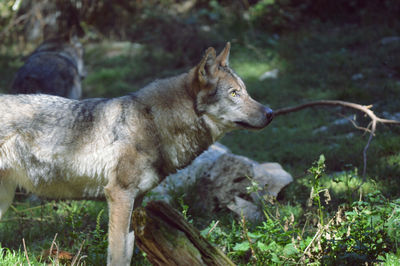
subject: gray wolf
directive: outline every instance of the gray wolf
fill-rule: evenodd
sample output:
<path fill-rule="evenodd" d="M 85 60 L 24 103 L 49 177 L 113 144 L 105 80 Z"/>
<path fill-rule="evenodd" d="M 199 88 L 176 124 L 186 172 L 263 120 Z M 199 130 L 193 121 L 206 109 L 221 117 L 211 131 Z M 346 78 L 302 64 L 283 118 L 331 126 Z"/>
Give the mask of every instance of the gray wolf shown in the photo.
<path fill-rule="evenodd" d="M 214 48 L 209 48 L 200 62 L 186 73 L 170 78 L 155 81 L 138 91 L 119 98 L 74 100 L 50 95 L 0 95 L 0 219 L 11 204 L 16 186 L 20 186 L 40 196 L 59 199 L 73 199 L 106 197 L 109 211 L 108 248 L 108 265 L 130 265 L 135 235 L 130 230 L 131 211 L 141 203 L 144 194 L 162 181 L 166 176 L 187 165 L 225 133 L 235 129 L 261 129 L 271 122 L 273 115 L 272 110 L 253 100 L 248 94 L 244 83 L 229 66 L 230 43 L 228 43 L 217 57 Z"/>
<path fill-rule="evenodd" d="M 81 80 L 86 74 L 83 62 L 83 48 L 80 42 L 75 37 L 67 40 L 57 38 L 44 41 L 34 52 L 29 55 L 24 64 L 17 72 L 11 88 L 11 93 L 16 94 L 26 94 L 39 93 L 56 95 L 73 99 L 78 99 L 82 96 Z"/>

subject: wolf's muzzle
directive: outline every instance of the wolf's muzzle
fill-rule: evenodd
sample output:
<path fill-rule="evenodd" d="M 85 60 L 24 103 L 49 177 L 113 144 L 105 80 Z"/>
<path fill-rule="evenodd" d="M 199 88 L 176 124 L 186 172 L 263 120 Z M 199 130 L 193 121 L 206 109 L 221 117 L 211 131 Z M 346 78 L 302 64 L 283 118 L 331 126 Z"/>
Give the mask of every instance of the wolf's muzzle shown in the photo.
<path fill-rule="evenodd" d="M 264 110 L 265 116 L 267 119 L 268 123 L 269 123 L 273 120 L 274 116 L 274 111 L 268 107 L 264 107 Z"/>
<path fill-rule="evenodd" d="M 242 121 L 235 121 L 236 124 L 242 128 L 250 129 L 259 130 L 265 127 L 273 120 L 274 114 L 273 110 L 260 104 L 259 104 L 256 112 L 254 113 L 256 117 L 254 120 L 250 119 L 246 121 L 240 120 Z"/>

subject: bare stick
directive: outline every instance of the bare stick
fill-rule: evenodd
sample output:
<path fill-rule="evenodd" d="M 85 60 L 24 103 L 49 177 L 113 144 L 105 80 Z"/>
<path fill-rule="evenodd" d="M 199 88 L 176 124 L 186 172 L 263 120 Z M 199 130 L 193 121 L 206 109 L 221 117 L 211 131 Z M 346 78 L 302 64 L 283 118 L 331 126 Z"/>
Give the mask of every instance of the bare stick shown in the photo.
<path fill-rule="evenodd" d="M 56 248 L 56 257 L 55 258 L 56 266 L 59 266 L 59 248 L 56 242 L 54 242 L 54 244 Z M 51 253 L 50 256 L 52 255 Z"/>
<path fill-rule="evenodd" d="M 293 112 L 299 111 L 306 108 L 318 106 L 339 106 L 358 110 L 368 115 L 371 120 L 371 122 L 369 126 L 363 130 L 370 133 L 368 141 L 363 150 L 363 170 L 362 174 L 363 180 L 365 180 L 367 164 L 367 151 L 369 147 L 373 137 L 375 135 L 376 127 L 377 123 L 397 125 L 400 125 L 400 121 L 385 119 L 376 116 L 371 109 L 372 105 L 366 106 L 354 103 L 344 101 L 334 100 L 322 100 L 316 101 L 306 103 L 301 105 L 279 109 L 275 111 L 275 116 L 284 115 Z M 358 127 L 359 130 L 363 128 Z"/>
<path fill-rule="evenodd" d="M 242 215 L 242 221 L 243 232 L 244 236 L 249 243 L 249 245 L 252 255 L 252 259 L 253 257 L 254 262 L 258 260 L 257 259 L 252 243 L 252 242 L 249 236 L 248 235 L 248 229 L 247 229 L 245 217 L 242 211 L 241 217 Z"/>
<path fill-rule="evenodd" d="M 219 219 L 212 227 L 207 234 L 207 236 L 210 235 L 211 232 L 216 228 L 219 223 Z"/>
<path fill-rule="evenodd" d="M 307 252 L 314 242 L 319 239 L 322 235 L 324 231 L 324 230 L 328 229 L 330 225 L 334 219 L 336 215 L 324 226 L 321 225 L 321 226 L 316 233 L 313 238 L 308 245 L 304 251 L 299 261 L 299 263 L 302 261 L 305 256 Z"/>
<path fill-rule="evenodd" d="M 75 255 L 71 264 L 71 266 L 74 266 L 80 256 L 80 254 L 82 250 L 85 240 L 84 239 L 81 245 L 77 254 L 76 253 L 76 257 Z M 78 263 L 77 266 L 79 263 L 78 261 Z"/>
<path fill-rule="evenodd" d="M 369 132 L 370 134 L 371 130 L 370 131 L 369 126 L 365 127 L 367 128 L 359 126 L 358 125 L 355 120 L 356 119 L 351 119 L 347 117 L 344 117 L 344 115 L 340 115 L 345 119 L 352 123 L 354 127 L 355 128 L 361 130 L 365 132 Z"/>
<path fill-rule="evenodd" d="M 25 241 L 23 237 L 22 239 L 24 250 L 25 255 L 29 266 L 31 265 L 30 262 L 26 247 Z"/>
<path fill-rule="evenodd" d="M 57 237 L 58 233 L 56 233 L 52 242 L 49 252 L 49 253 L 50 258 L 51 256 L 55 242 L 55 241 Z"/>
<path fill-rule="evenodd" d="M 317 106 L 338 106 L 350 108 L 359 110 L 365 113 L 373 120 L 375 119 L 378 122 L 388 124 L 393 124 L 400 125 L 400 121 L 385 119 L 377 117 L 371 110 L 372 105 L 366 106 L 350 102 L 335 100 L 321 100 L 319 101 L 315 101 L 292 107 L 283 108 L 279 109 L 274 112 L 275 116 L 283 115 L 289 113 L 299 111 L 306 108 Z"/>

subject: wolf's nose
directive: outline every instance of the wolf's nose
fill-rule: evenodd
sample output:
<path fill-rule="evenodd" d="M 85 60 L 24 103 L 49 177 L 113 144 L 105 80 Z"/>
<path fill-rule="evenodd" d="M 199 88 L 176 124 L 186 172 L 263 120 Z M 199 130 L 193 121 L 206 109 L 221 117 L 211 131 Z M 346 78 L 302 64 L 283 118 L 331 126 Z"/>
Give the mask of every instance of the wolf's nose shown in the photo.
<path fill-rule="evenodd" d="M 265 114 L 268 120 L 270 121 L 274 118 L 274 114 L 273 110 L 267 107 L 264 107 L 265 111 Z"/>

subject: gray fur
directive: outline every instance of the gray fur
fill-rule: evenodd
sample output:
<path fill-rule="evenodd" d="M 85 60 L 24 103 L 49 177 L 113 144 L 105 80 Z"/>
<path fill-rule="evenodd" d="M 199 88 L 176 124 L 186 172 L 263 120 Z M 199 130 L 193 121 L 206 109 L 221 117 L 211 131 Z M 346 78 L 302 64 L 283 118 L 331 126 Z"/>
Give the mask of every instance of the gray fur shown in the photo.
<path fill-rule="evenodd" d="M 81 81 L 86 75 L 83 63 L 83 47 L 75 38 L 67 42 L 62 40 L 48 40 L 42 43 L 26 60 L 24 65 L 17 72 L 12 85 L 11 93 L 16 94 L 24 94 L 41 93 L 61 96 L 73 99 L 79 99 L 82 94 Z"/>

